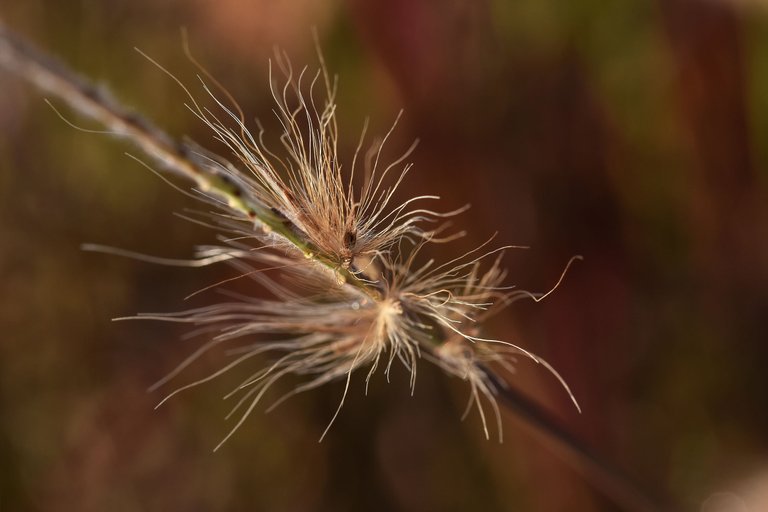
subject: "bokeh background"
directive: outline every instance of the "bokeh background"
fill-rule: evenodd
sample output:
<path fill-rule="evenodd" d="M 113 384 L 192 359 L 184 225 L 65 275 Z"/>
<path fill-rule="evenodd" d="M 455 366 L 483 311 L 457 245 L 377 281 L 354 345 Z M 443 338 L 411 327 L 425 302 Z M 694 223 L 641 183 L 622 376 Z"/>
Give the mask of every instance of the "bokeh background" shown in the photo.
<path fill-rule="evenodd" d="M 497 242 L 531 246 L 506 255 L 510 283 L 536 292 L 549 289 L 572 254 L 584 255 L 555 294 L 540 304 L 519 302 L 492 322 L 488 331 L 543 355 L 564 375 L 584 408 L 579 416 L 551 377 L 525 360 L 510 382 L 556 415 L 591 447 L 633 475 L 655 494 L 668 495 L 692 511 L 710 494 L 761 468 L 768 448 L 768 336 L 768 2 L 752 1 L 374 0 L 203 0 L 155 2 L 148 0 L 4 0 L 0 6 L 3 21 L 101 84 L 174 135 L 217 149 L 211 137 L 187 110 L 177 86 L 133 50 L 136 45 L 191 83 L 195 70 L 182 53 L 179 27 L 187 26 L 195 54 L 238 100 L 248 116 L 271 120 L 266 63 L 277 44 L 298 64 L 315 64 L 313 26 L 331 70 L 338 74 L 342 151 L 350 154 L 366 115 L 377 133 L 384 133 L 402 107 L 405 115 L 390 147 L 393 155 L 420 139 L 404 194 L 437 193 L 445 210 L 471 203 L 473 208 L 456 222 L 470 235 L 431 254 L 446 260 L 498 232 Z M 173 325 L 109 320 L 138 312 L 172 311 L 217 299 L 214 291 L 183 302 L 188 293 L 233 274 L 227 268 L 175 269 L 79 250 L 88 241 L 166 257 L 189 257 L 195 244 L 212 243 L 216 233 L 173 215 L 198 206 L 125 156 L 131 147 L 107 136 L 83 133 L 68 126 L 27 85 L 0 71 L 0 511 L 405 510 L 618 511 L 547 446 L 506 413 L 504 444 L 485 440 L 476 415 L 460 423 L 467 388 L 422 364 L 415 396 L 410 398 L 404 371 L 389 385 L 380 375 L 366 398 L 359 380 L 326 441 L 316 442 L 337 406 L 343 385 L 332 385 L 293 399 L 268 415 L 257 412 L 220 452 L 210 452 L 229 428 L 222 396 L 235 381 L 224 379 L 180 396 L 155 412 L 161 394 L 145 391 L 200 343 Z M 218 367 L 222 356 L 210 355 L 179 378 L 184 382 Z M 79 126 L 98 128 L 68 113 Z"/>

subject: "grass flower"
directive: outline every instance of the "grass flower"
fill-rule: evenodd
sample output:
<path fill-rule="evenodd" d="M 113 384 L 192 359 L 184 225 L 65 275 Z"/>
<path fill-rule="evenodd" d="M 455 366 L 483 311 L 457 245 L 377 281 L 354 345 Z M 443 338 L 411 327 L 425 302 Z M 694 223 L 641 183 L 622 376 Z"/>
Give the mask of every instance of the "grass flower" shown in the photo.
<path fill-rule="evenodd" d="M 270 71 L 270 84 L 277 118 L 281 126 L 282 157 L 265 146 L 263 128 L 255 137 L 245 125 L 243 113 L 226 90 L 213 80 L 213 84 L 232 104 L 223 103 L 202 79 L 202 88 L 215 107 L 203 107 L 186 86 L 178 82 L 189 97 L 188 107 L 230 151 L 237 166 L 222 158 L 198 151 L 195 158 L 212 174 L 224 178 L 231 191 L 226 202 L 212 195 L 205 199 L 221 211 L 211 219 L 228 235 L 225 246 L 207 248 L 199 254 L 195 264 L 226 261 L 273 293 L 273 299 L 249 297 L 175 314 L 138 316 L 194 324 L 216 335 L 159 384 L 164 384 L 205 351 L 224 342 L 237 345 L 227 351 L 233 360 L 207 377 L 179 387 L 163 400 L 270 354 L 274 361 L 250 373 L 228 396 L 240 396 L 230 414 L 242 415 L 225 440 L 239 427 L 275 382 L 288 375 L 301 377 L 301 384 L 270 407 L 291 396 L 340 378 L 347 383 L 331 426 L 344 402 L 355 370 L 365 371 L 365 385 L 382 365 L 388 379 L 393 362 L 400 361 L 410 373 L 411 390 L 415 387 L 418 360 L 422 357 L 470 383 L 470 403 L 477 407 L 487 438 L 489 434 L 483 400 L 492 406 L 501 440 L 501 417 L 495 400 L 496 384 L 489 377 L 492 364 L 511 371 L 510 362 L 515 355 L 527 356 L 552 371 L 566 388 L 565 383 L 549 364 L 530 352 L 508 342 L 481 337 L 481 321 L 516 299 L 535 295 L 502 286 L 506 273 L 500 268 L 501 252 L 508 247 L 487 251 L 487 243 L 457 259 L 440 264 L 432 260 L 418 263 L 422 249 L 441 240 L 436 237 L 442 226 L 430 232 L 421 226 L 438 218 L 455 215 L 410 208 L 415 201 L 438 198 L 424 195 L 391 206 L 394 193 L 410 168 L 403 157 L 385 165 L 380 163 L 382 147 L 392 132 L 368 150 L 363 164 L 358 163 L 365 131 L 345 175 L 337 150 L 335 89 L 323 64 L 310 78 L 306 67 L 296 74 L 284 56 L 278 55 L 277 64 L 285 79 L 281 86 Z M 268 277 L 262 269 L 282 269 L 285 278 Z M 362 184 L 355 188 L 355 171 L 362 164 Z M 487 271 L 481 272 L 482 261 L 497 255 Z M 326 93 L 317 100 L 318 82 Z M 396 169 L 400 169 L 388 183 L 386 179 Z"/>
<path fill-rule="evenodd" d="M 485 250 L 487 243 L 459 258 L 440 264 L 432 260 L 419 264 L 419 254 L 426 246 L 449 239 L 436 238 L 445 225 L 429 231 L 422 226 L 441 218 L 458 214 L 462 209 L 444 214 L 412 206 L 414 202 L 438 196 L 420 196 L 393 205 L 393 195 L 411 167 L 404 163 L 412 148 L 396 161 L 381 164 L 381 151 L 392 130 L 359 161 L 366 130 L 345 173 L 337 150 L 336 89 L 322 63 L 317 72 L 294 71 L 285 56 L 278 54 L 275 61 L 285 80 L 279 85 L 270 67 L 270 86 L 281 133 L 282 152 L 274 151 L 266 146 L 262 127 L 255 136 L 244 123 L 245 116 L 230 94 L 201 68 L 203 74 L 229 102 L 221 101 L 202 77 L 202 88 L 214 107 L 203 106 L 186 86 L 155 62 L 181 86 L 189 98 L 188 107 L 230 151 L 233 161 L 198 150 L 192 156 L 207 173 L 225 184 L 204 199 L 220 210 L 212 219 L 229 235 L 226 246 L 206 248 L 195 261 L 196 265 L 226 261 L 270 291 L 274 298 L 240 297 L 236 300 L 174 314 L 137 316 L 193 324 L 216 335 L 158 384 L 164 384 L 206 351 L 225 342 L 235 346 L 226 351 L 233 360 L 206 377 L 175 389 L 162 402 L 182 391 L 200 385 L 269 354 L 273 361 L 251 372 L 227 397 L 239 397 L 230 412 L 241 416 L 222 443 L 238 429 L 276 381 L 291 374 L 302 379 L 292 392 L 274 401 L 270 409 L 289 397 L 337 379 L 346 381 L 341 401 L 323 436 L 338 415 L 349 390 L 352 374 L 361 369 L 367 384 L 380 366 L 388 378 L 395 360 L 409 370 L 411 390 L 416 386 L 417 364 L 422 357 L 469 383 L 471 391 L 467 412 L 476 405 L 487 438 L 489 431 L 482 401 L 486 400 L 493 410 L 501 440 L 501 419 L 495 396 L 498 380 L 488 378 L 493 365 L 510 371 L 514 355 L 526 356 L 550 369 L 574 399 L 562 378 L 541 357 L 508 342 L 481 337 L 482 320 L 517 298 L 537 296 L 502 286 L 506 273 L 500 267 L 500 249 Z M 283 269 L 283 278 L 268 277 L 263 270 Z M 481 272 L 482 261 L 499 254 L 486 272 Z M 362 183 L 356 187 L 355 174 L 362 172 Z"/>
<path fill-rule="evenodd" d="M 176 387 L 161 403 L 179 393 L 240 368 L 246 375 L 227 397 L 235 401 L 230 415 L 240 415 L 224 443 L 243 423 L 277 381 L 290 376 L 299 380 L 293 391 L 272 401 L 272 407 L 289 397 L 335 380 L 345 380 L 344 391 L 329 428 L 345 402 L 353 373 L 361 371 L 367 384 L 379 368 L 389 378 L 392 365 L 399 362 L 409 371 L 411 390 L 415 388 L 418 363 L 425 360 L 470 383 L 469 409 L 477 407 L 487 438 L 489 433 L 483 400 L 492 407 L 501 439 L 501 420 L 495 396 L 503 381 L 496 372 L 512 369 L 515 356 L 525 356 L 543 365 L 554 374 L 573 399 L 563 379 L 543 359 L 512 343 L 484 336 L 483 320 L 522 296 L 540 300 L 549 293 L 539 296 L 502 285 L 506 274 L 500 267 L 500 255 L 507 247 L 487 250 L 488 242 L 458 258 L 442 263 L 420 257 L 427 247 L 462 235 L 439 238 L 448 224 L 437 222 L 464 210 L 441 213 L 415 205 L 438 196 L 418 196 L 398 203 L 394 196 L 411 167 L 406 161 L 414 146 L 394 161 L 384 163 L 381 153 L 395 126 L 380 140 L 367 145 L 365 127 L 351 161 L 342 164 L 337 145 L 336 88 L 321 58 L 318 71 L 294 71 L 285 55 L 278 54 L 274 62 L 282 80 L 276 79 L 270 65 L 270 85 L 282 148 L 268 148 L 261 125 L 255 135 L 246 125 L 245 116 L 230 94 L 186 52 L 199 71 L 204 102 L 164 67 L 147 57 L 179 84 L 188 97 L 187 106 L 230 152 L 222 157 L 190 143 L 177 144 L 159 129 L 118 106 L 113 99 L 4 31 L 0 33 L 0 63 L 28 78 L 36 86 L 66 99 L 71 106 L 103 123 L 114 134 L 128 138 L 171 173 L 195 183 L 193 197 L 215 208 L 200 221 L 218 229 L 220 245 L 201 247 L 193 260 L 169 260 L 95 246 L 89 248 L 166 264 L 198 267 L 226 262 L 238 272 L 233 279 L 249 279 L 261 289 L 251 297 L 229 293 L 229 301 L 176 313 L 139 315 L 135 318 L 189 323 L 211 338 L 154 387 L 165 386 L 205 352 L 221 346 L 229 359 L 220 369 L 201 379 Z"/>

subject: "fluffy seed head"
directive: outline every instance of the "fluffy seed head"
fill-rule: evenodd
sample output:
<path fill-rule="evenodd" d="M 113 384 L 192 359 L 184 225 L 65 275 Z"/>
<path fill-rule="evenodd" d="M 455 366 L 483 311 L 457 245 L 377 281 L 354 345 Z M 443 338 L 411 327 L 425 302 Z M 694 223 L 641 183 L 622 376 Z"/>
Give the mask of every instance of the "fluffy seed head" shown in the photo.
<path fill-rule="evenodd" d="M 421 249 L 438 241 L 436 235 L 442 228 L 426 232 L 420 225 L 444 214 L 410 207 L 413 202 L 430 196 L 416 197 L 398 204 L 392 199 L 409 168 L 401 158 L 385 166 L 379 164 L 382 148 L 391 131 L 357 163 L 366 130 L 344 175 L 337 148 L 335 88 L 323 66 L 311 76 L 305 68 L 296 74 L 282 55 L 276 61 L 286 80 L 280 87 L 270 73 L 270 84 L 283 145 L 282 157 L 266 148 L 262 131 L 255 137 L 246 126 L 238 105 L 225 105 L 204 82 L 203 87 L 215 104 L 214 110 L 202 106 L 191 94 L 189 107 L 229 149 L 238 165 L 198 149 L 194 161 L 217 180 L 219 197 L 207 196 L 203 199 L 220 210 L 205 216 L 222 231 L 220 246 L 202 247 L 189 267 L 227 262 L 239 272 L 235 279 L 250 279 L 270 293 L 272 298 L 233 296 L 233 300 L 175 314 L 139 315 L 144 318 L 190 323 L 213 337 L 157 385 L 166 383 L 206 351 L 222 345 L 231 361 L 214 373 L 176 389 L 165 398 L 251 364 L 265 356 L 273 358 L 269 364 L 252 369 L 227 397 L 237 398 L 231 413 L 242 416 L 222 442 L 227 440 L 277 381 L 289 376 L 300 378 L 294 389 L 272 403 L 272 408 L 288 397 L 341 378 L 347 382 L 332 424 L 343 404 L 354 372 L 364 370 L 366 386 L 381 365 L 388 379 L 393 363 L 398 359 L 409 371 L 412 391 L 415 385 L 417 361 L 422 357 L 470 384 L 471 396 L 467 413 L 476 404 L 487 436 L 488 430 L 482 399 L 491 403 L 501 436 L 500 416 L 494 397 L 496 380 L 488 377 L 494 366 L 509 369 L 514 356 L 520 354 L 546 366 L 565 384 L 547 363 L 524 349 L 504 341 L 482 337 L 481 323 L 491 314 L 519 297 L 544 298 L 502 286 L 505 273 L 500 267 L 501 249 L 485 250 L 487 243 L 459 258 L 440 264 L 432 260 L 418 264 Z M 488 270 L 482 273 L 481 263 L 493 254 L 498 255 Z M 318 82 L 327 91 L 318 108 L 316 101 Z M 358 184 L 354 173 L 362 165 L 362 182 Z M 213 80 L 230 100 L 231 96 Z"/>

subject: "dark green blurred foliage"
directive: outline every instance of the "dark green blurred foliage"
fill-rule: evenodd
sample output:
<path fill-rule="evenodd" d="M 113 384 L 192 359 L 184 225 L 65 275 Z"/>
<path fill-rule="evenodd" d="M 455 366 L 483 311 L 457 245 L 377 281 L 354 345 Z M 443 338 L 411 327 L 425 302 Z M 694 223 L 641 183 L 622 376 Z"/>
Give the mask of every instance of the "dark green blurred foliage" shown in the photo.
<path fill-rule="evenodd" d="M 472 202 L 473 208 L 456 222 L 470 235 L 432 255 L 446 260 L 498 232 L 497 241 L 533 247 L 506 255 L 511 284 L 535 291 L 548 289 L 572 254 L 585 256 L 554 295 L 541 304 L 518 303 L 488 326 L 492 333 L 538 352 L 562 372 L 584 407 L 579 417 L 551 378 L 525 360 L 511 382 L 546 404 L 589 444 L 647 484 L 694 508 L 725 480 L 759 468 L 768 445 L 765 368 L 768 358 L 764 321 L 768 304 L 768 4 L 760 1 L 675 0 L 651 2 L 479 1 L 222 1 L 28 0 L 0 4 L 3 21 L 100 83 L 175 136 L 188 136 L 214 151 L 221 148 L 186 109 L 177 86 L 131 49 L 136 45 L 193 85 L 195 70 L 182 54 L 179 27 L 187 26 L 195 54 L 235 96 L 248 116 L 270 121 L 266 60 L 277 43 L 299 64 L 316 63 L 311 31 L 315 26 L 332 71 L 338 73 L 342 152 L 351 153 L 366 115 L 382 134 L 402 106 L 406 112 L 391 149 L 393 155 L 420 137 L 405 194 L 440 194 L 443 210 Z M 326 441 L 316 443 L 340 398 L 342 387 L 335 384 L 292 400 L 268 415 L 256 412 L 223 451 L 210 453 L 229 427 L 221 398 L 234 382 L 226 380 L 183 394 L 155 412 L 161 394 L 145 391 L 198 345 L 175 326 L 109 320 L 138 312 L 176 310 L 217 300 L 214 290 L 183 302 L 190 292 L 233 274 L 225 268 L 178 270 L 79 250 L 80 243 L 95 242 L 160 256 L 189 257 L 195 244 L 214 242 L 215 233 L 172 215 L 198 206 L 122 154 L 132 148 L 107 136 L 82 133 L 64 124 L 36 93 L 11 76 L 0 73 L 0 511 L 281 510 L 613 510 L 581 478 L 524 431 L 514 417 L 505 417 L 505 444 L 484 441 L 477 417 L 458 422 L 468 389 L 422 364 L 414 398 L 409 396 L 404 371 L 388 385 L 380 375 L 365 398 L 361 378 Z M 178 379 L 184 383 L 217 367 L 222 354 L 211 354 Z M 245 281 L 231 285 L 242 293 L 263 293 Z M 76 124 L 98 129 L 64 111 Z"/>

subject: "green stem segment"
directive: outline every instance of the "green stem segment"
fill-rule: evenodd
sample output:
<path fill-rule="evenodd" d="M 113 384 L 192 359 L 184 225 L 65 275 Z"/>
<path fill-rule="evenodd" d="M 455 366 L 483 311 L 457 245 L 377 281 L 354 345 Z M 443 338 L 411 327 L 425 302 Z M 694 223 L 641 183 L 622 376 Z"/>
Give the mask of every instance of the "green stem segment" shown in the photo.
<path fill-rule="evenodd" d="M 281 236 L 297 248 L 307 258 L 316 262 L 335 274 L 344 285 L 353 287 L 366 296 L 374 300 L 380 300 L 380 294 L 376 287 L 362 280 L 349 270 L 317 250 L 290 221 L 255 201 L 248 199 L 238 185 L 223 177 L 194 167 L 198 172 L 192 177 L 203 192 L 211 193 L 226 201 L 231 209 L 243 214 L 252 220 L 260 223 L 265 229 Z"/>

